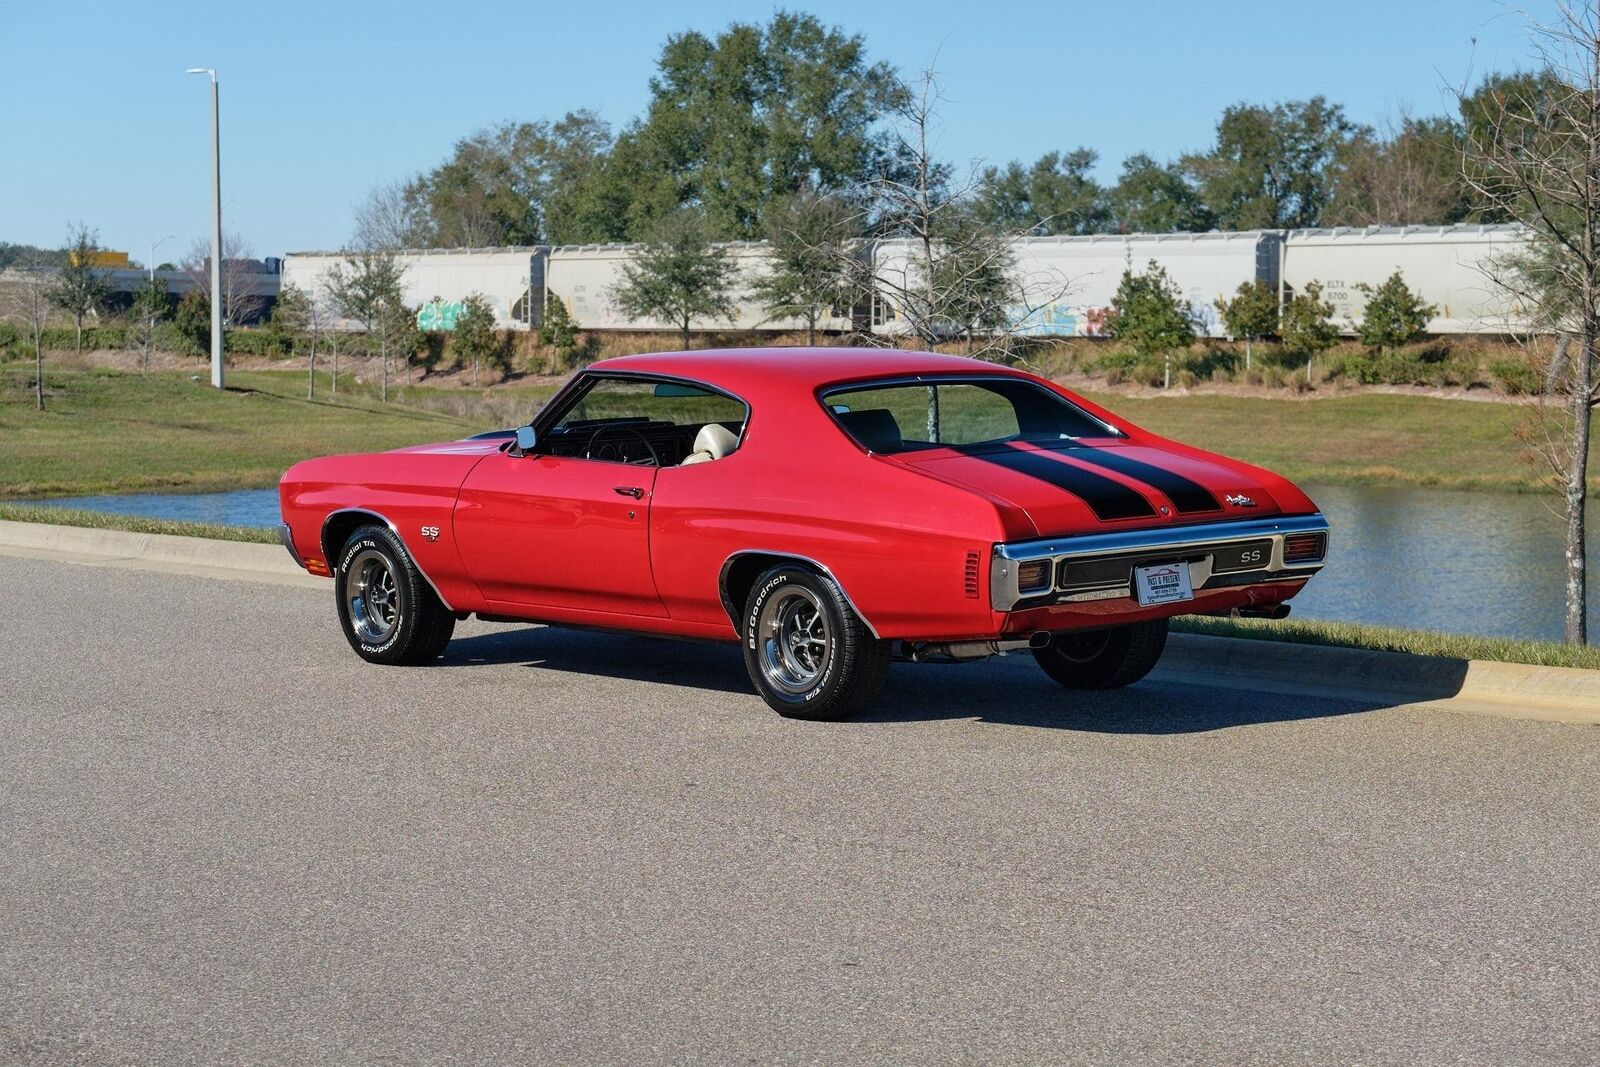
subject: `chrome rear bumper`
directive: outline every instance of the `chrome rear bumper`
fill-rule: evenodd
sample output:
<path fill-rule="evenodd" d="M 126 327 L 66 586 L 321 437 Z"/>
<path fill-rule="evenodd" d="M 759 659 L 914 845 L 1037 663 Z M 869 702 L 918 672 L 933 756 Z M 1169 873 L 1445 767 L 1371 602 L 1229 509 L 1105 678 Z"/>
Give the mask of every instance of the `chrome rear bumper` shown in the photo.
<path fill-rule="evenodd" d="M 992 607 L 1000 612 L 1065 603 L 1112 599 L 1133 596 L 1130 577 L 1133 566 L 1188 559 L 1193 588 L 1198 591 L 1268 582 L 1305 579 L 1319 571 L 1326 561 L 1328 524 L 1320 513 L 1308 516 L 1251 519 L 995 544 L 991 561 L 990 586 Z M 1322 554 L 1314 560 L 1285 561 L 1284 540 L 1292 534 L 1323 534 Z M 1268 553 L 1260 566 L 1217 563 L 1218 555 L 1245 542 L 1258 542 Z M 1048 585 L 1023 590 L 1018 586 L 1018 563 L 1050 560 Z"/>

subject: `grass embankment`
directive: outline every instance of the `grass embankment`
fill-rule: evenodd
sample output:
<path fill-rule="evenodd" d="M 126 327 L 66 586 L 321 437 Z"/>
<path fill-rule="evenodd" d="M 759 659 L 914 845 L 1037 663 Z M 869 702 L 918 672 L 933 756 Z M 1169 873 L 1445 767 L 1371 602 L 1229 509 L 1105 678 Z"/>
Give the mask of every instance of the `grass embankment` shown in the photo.
<path fill-rule="evenodd" d="M 1520 458 L 1523 449 L 1513 434 L 1528 412 L 1522 407 L 1499 403 L 1371 393 L 1313 400 L 1271 399 L 1209 395 L 1148 398 L 1086 393 L 1092 400 L 1156 433 L 1264 466 L 1293 480 L 1348 484 L 1396 484 L 1456 489 L 1528 492 L 1548 489 L 1542 470 Z"/>
<path fill-rule="evenodd" d="M 1482 660 L 1548 666 L 1600 669 L 1600 647 L 1570 645 L 1424 631 L 1412 631 L 1358 624 L 1305 621 L 1274 621 L 1254 619 L 1231 619 L 1190 616 L 1173 620 L 1173 630 L 1186 633 L 1393 652 L 1466 660 Z"/>
<path fill-rule="evenodd" d="M 0 520 L 125 531 L 139 533 L 161 534 L 255 543 L 277 544 L 277 534 L 270 529 L 185 521 L 176 521 L 66 508 L 19 504 L 0 501 Z"/>
<path fill-rule="evenodd" d="M 30 409 L 31 366 L 0 366 L 0 498 L 149 490 L 208 490 L 270 486 L 287 466 L 304 457 L 352 451 L 371 451 L 442 439 L 523 421 L 555 391 L 550 381 L 480 390 L 411 386 L 396 389 L 392 405 L 378 404 L 371 386 L 342 381 L 338 396 L 329 396 L 324 378 L 315 402 L 304 399 L 305 376 L 293 371 L 233 372 L 221 394 L 182 372 L 123 373 L 101 370 L 47 372 L 48 408 L 42 415 Z M 1207 395 L 1148 398 L 1095 393 L 1091 398 L 1154 432 L 1271 468 L 1295 480 L 1355 484 L 1400 484 L 1477 490 L 1534 491 L 1542 488 L 1540 471 L 1522 461 L 1512 432 L 1524 413 L 1512 405 L 1411 396 L 1367 394 L 1312 400 Z"/>
<path fill-rule="evenodd" d="M 31 373 L 26 369 L 0 367 L 0 498 L 39 497 L 148 490 L 215 490 L 271 486 L 290 464 L 308 456 L 383 449 L 461 436 L 478 428 L 478 423 L 458 416 L 395 405 L 383 408 L 360 393 L 306 401 L 303 376 L 291 373 L 231 373 L 227 391 L 217 391 L 183 373 L 47 372 L 47 411 L 40 413 L 31 408 Z"/>

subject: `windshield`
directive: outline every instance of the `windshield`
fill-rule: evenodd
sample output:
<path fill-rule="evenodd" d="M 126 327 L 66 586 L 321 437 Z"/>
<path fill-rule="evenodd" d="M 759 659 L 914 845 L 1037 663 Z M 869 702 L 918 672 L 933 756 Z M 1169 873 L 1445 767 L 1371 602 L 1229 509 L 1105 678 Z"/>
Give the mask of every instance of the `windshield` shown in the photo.
<path fill-rule="evenodd" d="M 1085 437 L 1119 437 L 1117 431 L 1050 390 L 1024 379 L 996 377 L 986 379 L 930 380 L 845 387 L 827 392 L 822 399 L 844 430 L 864 448 L 881 455 L 943 447 L 999 445 L 1013 440 L 1047 444 Z"/>

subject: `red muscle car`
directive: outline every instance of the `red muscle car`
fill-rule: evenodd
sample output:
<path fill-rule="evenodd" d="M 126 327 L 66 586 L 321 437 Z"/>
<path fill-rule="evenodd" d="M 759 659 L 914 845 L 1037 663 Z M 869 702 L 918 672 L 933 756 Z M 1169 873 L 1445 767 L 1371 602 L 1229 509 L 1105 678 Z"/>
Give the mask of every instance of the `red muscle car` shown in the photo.
<path fill-rule="evenodd" d="M 1264 470 L 1150 434 L 1053 383 L 1023 371 L 964 358 L 906 351 L 796 348 L 641 355 L 598 362 L 579 372 L 524 426 L 448 443 L 302 461 L 282 477 L 283 542 L 305 569 L 334 579 L 339 619 L 355 652 L 375 664 L 424 664 L 442 655 L 457 620 L 471 616 L 741 643 L 751 683 L 783 715 L 834 720 L 863 707 L 882 685 L 891 659 L 964 660 L 1028 648 L 1049 676 L 1068 688 L 1122 687 L 1143 677 L 1159 659 L 1172 615 L 1233 612 L 1278 617 L 1325 560 L 1329 527 L 1310 499 L 1291 483 Z"/>

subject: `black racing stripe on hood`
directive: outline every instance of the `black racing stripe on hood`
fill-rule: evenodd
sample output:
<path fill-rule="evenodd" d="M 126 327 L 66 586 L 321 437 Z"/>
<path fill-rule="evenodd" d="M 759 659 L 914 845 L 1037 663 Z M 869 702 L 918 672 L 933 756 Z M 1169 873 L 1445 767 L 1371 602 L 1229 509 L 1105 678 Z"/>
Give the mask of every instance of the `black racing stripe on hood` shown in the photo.
<path fill-rule="evenodd" d="M 1168 470 L 1115 452 L 1079 444 L 1066 450 L 1077 460 L 1103 467 L 1150 485 L 1168 497 L 1180 513 L 1220 511 L 1223 507 L 1208 489 L 1188 478 Z"/>
<path fill-rule="evenodd" d="M 1009 448 L 975 448 L 957 447 L 953 450 L 975 459 L 1011 470 L 1050 484 L 1083 500 L 1101 520 L 1110 520 L 1154 516 L 1155 510 L 1142 494 L 1119 482 L 1054 458 L 1042 452 Z"/>

